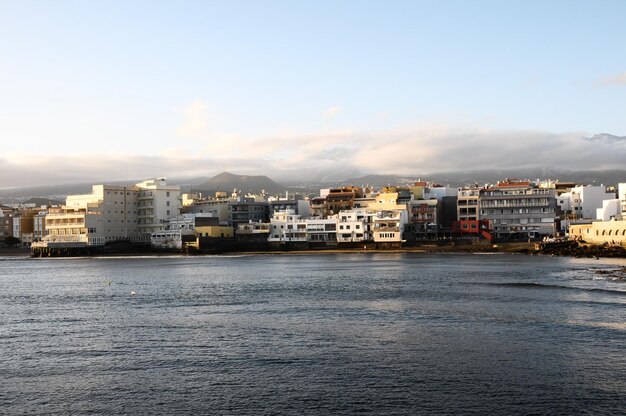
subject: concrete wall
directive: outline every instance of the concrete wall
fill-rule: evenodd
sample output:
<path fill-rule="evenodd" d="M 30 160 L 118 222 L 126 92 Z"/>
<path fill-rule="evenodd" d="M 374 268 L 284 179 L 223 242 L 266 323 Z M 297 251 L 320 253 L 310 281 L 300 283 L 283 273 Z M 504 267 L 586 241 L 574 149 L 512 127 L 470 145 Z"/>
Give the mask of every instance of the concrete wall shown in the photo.
<path fill-rule="evenodd" d="M 570 239 L 583 240 L 589 243 L 600 244 L 606 243 L 610 244 L 614 243 L 619 244 L 626 245 L 626 221 L 613 221 L 603 222 L 597 221 L 590 224 L 579 224 L 570 226 Z"/>

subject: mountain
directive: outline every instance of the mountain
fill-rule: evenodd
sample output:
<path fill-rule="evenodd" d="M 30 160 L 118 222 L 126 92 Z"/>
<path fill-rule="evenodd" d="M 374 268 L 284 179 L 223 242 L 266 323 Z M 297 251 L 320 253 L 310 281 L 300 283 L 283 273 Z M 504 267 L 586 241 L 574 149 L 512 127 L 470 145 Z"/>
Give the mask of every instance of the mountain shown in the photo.
<path fill-rule="evenodd" d="M 587 170 L 573 171 L 558 169 L 527 168 L 523 169 L 492 170 L 443 172 L 432 174 L 421 174 L 412 176 L 386 175 L 370 175 L 347 179 L 341 183 L 349 185 L 363 185 L 382 186 L 390 184 L 406 184 L 420 180 L 436 182 L 442 185 L 447 185 L 453 187 L 458 187 L 469 184 L 480 184 L 493 183 L 506 178 L 537 179 L 554 179 L 563 182 L 569 181 L 584 184 L 598 185 L 603 184 L 607 186 L 626 181 L 626 170 Z"/>
<path fill-rule="evenodd" d="M 32 197 L 22 203 L 26 205 L 33 204 L 38 207 L 43 206 L 60 205 L 64 204 L 64 200 L 57 200 L 46 198 L 36 197 Z"/>
<path fill-rule="evenodd" d="M 204 182 L 194 186 L 194 191 L 201 191 L 208 193 L 218 191 L 231 192 L 236 189 L 246 193 L 260 193 L 263 191 L 270 194 L 276 194 L 285 193 L 286 187 L 275 182 L 267 176 L 261 176 L 239 175 L 227 172 L 223 172 Z"/>

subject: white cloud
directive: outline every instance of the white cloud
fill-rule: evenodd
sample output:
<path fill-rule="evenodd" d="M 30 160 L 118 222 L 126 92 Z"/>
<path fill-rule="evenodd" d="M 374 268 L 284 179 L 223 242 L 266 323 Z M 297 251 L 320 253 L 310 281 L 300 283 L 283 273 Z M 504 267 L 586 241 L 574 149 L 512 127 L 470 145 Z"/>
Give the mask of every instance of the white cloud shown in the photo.
<path fill-rule="evenodd" d="M 201 152 L 191 157 L 172 153 L 162 157 L 131 156 L 123 157 L 40 157 L 32 156 L 0 160 L 0 187 L 21 186 L 57 183 L 137 179 L 160 176 L 209 176 L 224 170 L 248 174 L 262 174 L 285 178 L 301 178 L 314 174 L 319 177 L 342 179 L 348 174 L 421 174 L 463 170 L 546 168 L 570 170 L 623 169 L 626 158 L 626 140 L 608 140 L 609 135 L 596 136 L 594 140 L 589 139 L 590 134 L 580 132 L 558 133 L 539 131 L 494 130 L 483 126 L 458 126 L 441 123 L 416 125 L 410 128 L 374 132 L 340 131 L 307 135 L 285 134 L 278 136 L 258 138 L 246 138 L 234 135 L 217 137 L 199 148 Z"/>
<path fill-rule="evenodd" d="M 338 115 L 343 112 L 343 111 L 342 107 L 338 106 L 331 106 L 323 112 L 323 118 L 327 119 L 331 119 L 336 117 Z"/>
<path fill-rule="evenodd" d="M 209 135 L 214 123 L 214 115 L 210 113 L 210 106 L 207 101 L 200 99 L 196 99 L 187 105 L 182 112 L 182 121 L 177 130 L 178 137 L 189 139 L 200 139 L 205 138 Z"/>

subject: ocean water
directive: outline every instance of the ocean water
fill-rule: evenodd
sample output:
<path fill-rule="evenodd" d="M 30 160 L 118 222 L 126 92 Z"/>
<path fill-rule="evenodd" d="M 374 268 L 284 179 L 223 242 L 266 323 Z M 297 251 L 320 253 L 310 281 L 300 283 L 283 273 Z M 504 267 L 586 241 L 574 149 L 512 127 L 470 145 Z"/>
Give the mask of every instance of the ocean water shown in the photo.
<path fill-rule="evenodd" d="M 626 410 L 626 280 L 624 260 L 593 260 L 507 255 L 355 254 L 53 259 L 0 258 L 0 414 L 68 415 L 85 414 L 335 415 L 340 414 L 398 415 L 434 414 L 624 414 Z"/>

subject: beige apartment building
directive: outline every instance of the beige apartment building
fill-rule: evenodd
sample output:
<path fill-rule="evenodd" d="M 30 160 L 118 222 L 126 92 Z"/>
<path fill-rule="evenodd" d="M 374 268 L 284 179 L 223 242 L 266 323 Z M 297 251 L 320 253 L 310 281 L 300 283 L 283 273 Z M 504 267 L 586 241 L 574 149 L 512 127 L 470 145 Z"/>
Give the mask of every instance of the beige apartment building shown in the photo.
<path fill-rule="evenodd" d="M 88 245 L 103 245 L 108 242 L 120 240 L 149 241 L 150 233 L 165 229 L 167 219 L 180 215 L 180 188 L 176 186 L 168 186 L 164 178 L 158 178 L 130 186 L 112 185 L 94 185 L 90 194 L 68 196 L 63 207 L 51 209 L 46 217 L 45 226 L 47 236 L 43 239 L 47 243 L 76 243 Z"/>

